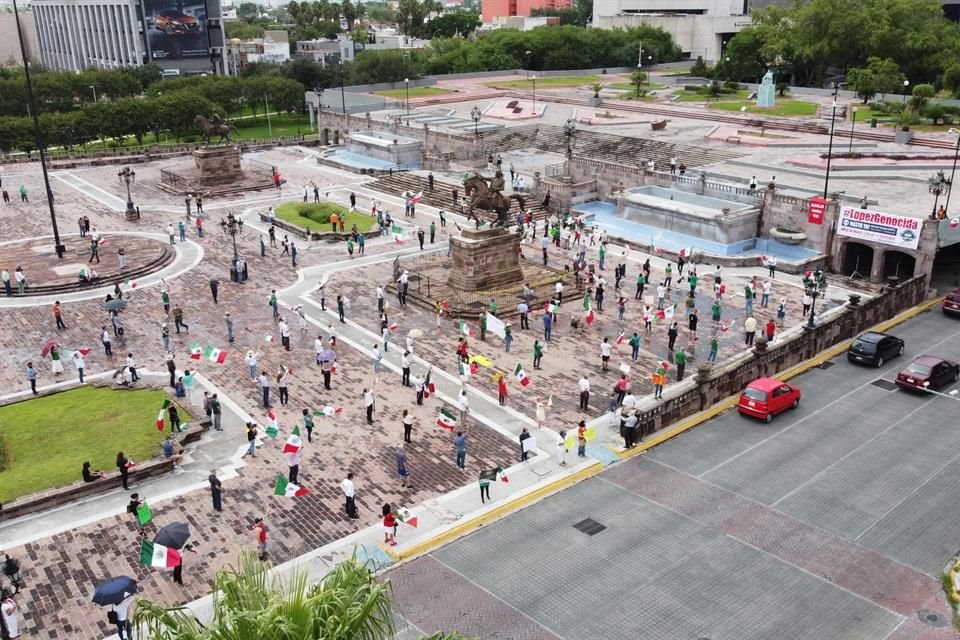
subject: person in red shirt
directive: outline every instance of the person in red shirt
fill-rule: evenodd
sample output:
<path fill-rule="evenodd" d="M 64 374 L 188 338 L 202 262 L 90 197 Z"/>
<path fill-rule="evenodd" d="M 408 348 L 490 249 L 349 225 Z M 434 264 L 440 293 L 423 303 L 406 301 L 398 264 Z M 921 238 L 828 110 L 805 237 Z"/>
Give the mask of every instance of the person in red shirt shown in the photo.
<path fill-rule="evenodd" d="M 255 534 L 257 541 L 258 556 L 261 561 L 265 561 L 267 557 L 268 539 L 267 527 L 261 518 L 259 517 L 255 519 L 255 525 L 251 532 Z"/>
<path fill-rule="evenodd" d="M 460 337 L 458 342 L 457 353 L 461 361 L 465 363 L 469 361 L 469 355 L 468 344 L 465 338 Z"/>
<path fill-rule="evenodd" d="M 395 547 L 398 543 L 395 541 L 394 536 L 396 525 L 396 521 L 390 503 L 384 504 L 382 509 L 383 519 L 383 524 L 385 536 L 385 543 Z"/>
<path fill-rule="evenodd" d="M 506 382 L 506 378 L 502 373 L 498 379 L 498 396 L 500 407 L 505 405 L 508 393 Z"/>
<path fill-rule="evenodd" d="M 776 329 L 776 325 L 773 319 L 770 319 L 767 323 L 765 327 L 766 335 L 769 342 L 773 341 Z"/>

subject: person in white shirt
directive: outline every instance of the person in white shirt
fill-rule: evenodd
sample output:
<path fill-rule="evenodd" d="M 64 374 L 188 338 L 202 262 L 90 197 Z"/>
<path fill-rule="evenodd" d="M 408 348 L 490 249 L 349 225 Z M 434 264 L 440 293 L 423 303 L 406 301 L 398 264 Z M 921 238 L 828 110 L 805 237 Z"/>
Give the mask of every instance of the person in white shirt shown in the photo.
<path fill-rule="evenodd" d="M 130 373 L 132 382 L 135 382 L 139 380 L 139 376 L 136 371 L 137 367 L 135 360 L 131 351 L 127 356 L 126 361 L 126 366 Z"/>
<path fill-rule="evenodd" d="M 378 374 L 380 372 L 381 364 L 383 357 L 378 344 L 375 343 L 373 346 L 372 359 L 374 373 Z"/>
<path fill-rule="evenodd" d="M 325 350 L 324 341 L 321 335 L 318 334 L 314 342 L 314 347 L 316 360 L 318 365 L 320 364 L 320 354 Z"/>
<path fill-rule="evenodd" d="M 469 402 L 465 388 L 461 385 L 458 395 L 459 416 L 458 425 L 462 427 L 466 425 L 467 418 L 469 414 Z"/>
<path fill-rule="evenodd" d="M 378 284 L 376 288 L 376 292 L 377 304 L 378 312 L 382 313 L 384 304 L 384 290 L 382 286 Z"/>
<path fill-rule="evenodd" d="M 661 282 L 657 287 L 657 309 L 664 309 L 664 301 L 666 290 Z"/>
<path fill-rule="evenodd" d="M 73 362 L 77 369 L 80 383 L 83 384 L 84 382 L 84 374 L 85 364 L 84 359 L 82 355 L 79 351 L 74 351 L 72 355 Z"/>
<path fill-rule="evenodd" d="M 290 332 L 289 325 L 286 323 L 285 318 L 281 318 L 278 327 L 280 331 L 281 336 L 282 344 L 287 351 L 291 351 L 290 342 Z"/>
<path fill-rule="evenodd" d="M 557 300 L 558 304 L 562 304 L 563 288 L 563 283 L 559 281 L 555 285 L 555 293 Z"/>
<path fill-rule="evenodd" d="M 583 411 L 588 411 L 588 406 L 590 391 L 590 384 L 585 375 L 580 378 L 578 383 L 580 394 L 579 408 Z"/>
<path fill-rule="evenodd" d="M 636 399 L 632 392 L 628 392 L 624 397 L 622 403 L 622 408 L 624 412 L 634 409 L 636 405 Z"/>
<path fill-rule="evenodd" d="M 609 362 L 611 354 L 611 347 L 608 337 L 604 337 L 602 342 L 600 346 L 602 362 L 602 370 L 607 371 L 609 368 Z"/>
<path fill-rule="evenodd" d="M 356 519 L 359 517 L 355 501 L 355 485 L 353 481 L 354 474 L 352 472 L 348 472 L 347 476 L 341 483 L 341 489 L 345 497 L 345 509 L 349 518 Z"/>
<path fill-rule="evenodd" d="M 772 286 L 771 282 L 768 280 L 763 283 L 762 290 L 761 307 L 766 308 L 768 305 L 770 294 L 771 294 Z"/>
<path fill-rule="evenodd" d="M 373 416 L 375 401 L 372 388 L 363 388 L 363 398 L 366 414 L 368 424 L 373 424 Z"/>
<path fill-rule="evenodd" d="M 19 626 L 18 608 L 13 598 L 13 594 L 9 591 L 5 589 L 2 594 L 2 605 L 0 605 L 0 614 L 2 614 L 3 622 L 7 632 L 6 637 L 13 639 L 21 637 Z"/>
<path fill-rule="evenodd" d="M 406 338 L 406 349 L 411 355 L 414 351 L 414 338 L 409 335 Z"/>
<path fill-rule="evenodd" d="M 401 357 L 402 381 L 402 385 L 406 387 L 410 387 L 410 371 L 411 359 L 409 351 L 405 351 Z"/>
<path fill-rule="evenodd" d="M 336 331 L 332 323 L 330 323 L 327 328 L 328 340 L 331 347 L 336 347 L 336 340 L 337 336 Z"/>
<path fill-rule="evenodd" d="M 132 640 L 132 626 L 128 619 L 128 610 L 133 601 L 135 596 L 132 594 L 116 605 L 113 605 L 112 610 L 116 612 L 117 618 L 116 624 L 120 640 Z"/>

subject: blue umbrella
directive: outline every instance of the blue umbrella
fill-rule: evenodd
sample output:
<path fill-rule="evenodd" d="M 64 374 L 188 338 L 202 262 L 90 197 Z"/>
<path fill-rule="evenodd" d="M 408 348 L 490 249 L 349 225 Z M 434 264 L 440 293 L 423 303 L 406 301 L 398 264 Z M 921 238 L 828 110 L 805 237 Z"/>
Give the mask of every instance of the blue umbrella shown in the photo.
<path fill-rule="evenodd" d="M 137 582 L 133 579 L 127 576 L 111 578 L 97 586 L 93 595 L 92 600 L 95 604 L 102 606 L 116 605 L 118 604 L 137 591 Z"/>

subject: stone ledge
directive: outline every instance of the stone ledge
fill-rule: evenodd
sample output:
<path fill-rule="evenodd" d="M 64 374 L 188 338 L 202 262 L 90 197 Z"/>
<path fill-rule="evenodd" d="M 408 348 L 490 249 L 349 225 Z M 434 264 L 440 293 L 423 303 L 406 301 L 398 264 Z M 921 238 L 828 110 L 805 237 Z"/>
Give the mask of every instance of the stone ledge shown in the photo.
<path fill-rule="evenodd" d="M 106 490 L 122 486 L 119 472 L 109 472 L 100 480 L 89 482 L 79 481 L 68 485 L 44 490 L 36 493 L 21 497 L 0 506 L 0 522 L 69 503 L 79 498 L 94 495 Z M 129 480 L 134 482 L 166 473 L 173 470 L 173 460 L 156 457 L 149 460 L 135 464 L 128 473 Z M 198 441 L 205 432 L 209 430 L 212 423 L 208 418 L 194 423 L 197 427 L 189 428 L 178 437 L 178 442 L 183 446 Z"/>

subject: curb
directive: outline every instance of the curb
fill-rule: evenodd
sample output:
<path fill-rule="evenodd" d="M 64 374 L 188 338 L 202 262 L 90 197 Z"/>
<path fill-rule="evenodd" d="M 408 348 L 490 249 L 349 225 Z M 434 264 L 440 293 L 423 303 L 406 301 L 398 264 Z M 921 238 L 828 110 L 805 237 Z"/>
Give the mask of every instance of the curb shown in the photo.
<path fill-rule="evenodd" d="M 500 505 L 487 512 L 452 526 L 427 539 L 402 550 L 396 550 L 381 544 L 380 548 L 396 563 L 408 561 L 429 553 L 451 542 L 575 484 L 599 474 L 607 466 L 596 460 L 588 466 L 569 475 L 556 480 Z M 607 445 L 621 460 L 630 459 L 707 421 L 736 405 L 739 395 L 733 395 L 682 421 L 672 428 L 663 431 L 649 440 L 628 451 L 616 449 Z M 802 374 L 845 351 L 853 340 L 849 338 L 807 360 L 791 367 L 779 375 L 780 379 L 787 380 Z M 944 296 L 940 296 L 910 308 L 891 319 L 879 323 L 867 330 L 885 331 L 906 321 L 942 303 Z"/>

